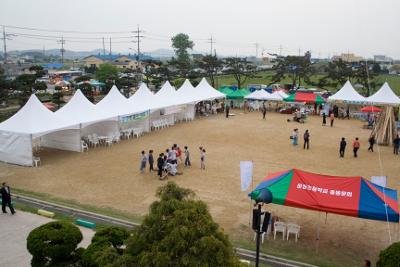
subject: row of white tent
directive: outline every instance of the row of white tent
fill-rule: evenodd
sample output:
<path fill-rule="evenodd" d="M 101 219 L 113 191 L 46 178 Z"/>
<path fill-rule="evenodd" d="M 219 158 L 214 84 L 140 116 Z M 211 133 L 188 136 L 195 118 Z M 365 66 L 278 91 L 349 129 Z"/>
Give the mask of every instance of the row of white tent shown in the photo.
<path fill-rule="evenodd" d="M 145 131 L 150 131 L 151 119 L 156 119 L 161 116 L 170 120 L 172 125 L 176 116 L 193 119 L 195 114 L 195 104 L 202 101 L 212 100 L 225 98 L 225 95 L 219 92 L 209 85 L 205 78 L 194 88 L 187 79 L 178 91 L 167 81 L 156 94 L 152 93 L 144 83 L 140 87 L 137 92 L 128 99 L 120 93 L 117 87 L 113 86 L 109 93 L 96 105 L 91 103 L 79 89 L 66 105 L 55 112 L 48 110 L 33 93 L 25 105 L 13 116 L 0 124 L 0 161 L 27 166 L 33 166 L 33 145 L 38 138 L 42 146 L 52 148 L 80 152 L 82 151 L 81 142 L 82 137 L 92 133 L 103 135 L 122 131 L 133 126 L 140 127 Z"/>
<path fill-rule="evenodd" d="M 364 97 L 359 94 L 354 88 L 350 82 L 351 81 L 347 81 L 343 87 L 337 92 L 333 95 L 328 98 L 328 101 L 336 102 L 336 101 L 350 104 L 367 105 L 400 105 L 400 99 L 393 91 L 390 87 L 386 81 L 382 86 L 377 92 L 372 95 L 368 97 Z"/>
<path fill-rule="evenodd" d="M 250 100 L 270 101 L 283 101 L 284 98 L 288 97 L 288 95 L 282 91 L 276 91 L 272 93 L 270 93 L 264 90 L 257 90 L 243 98 Z"/>

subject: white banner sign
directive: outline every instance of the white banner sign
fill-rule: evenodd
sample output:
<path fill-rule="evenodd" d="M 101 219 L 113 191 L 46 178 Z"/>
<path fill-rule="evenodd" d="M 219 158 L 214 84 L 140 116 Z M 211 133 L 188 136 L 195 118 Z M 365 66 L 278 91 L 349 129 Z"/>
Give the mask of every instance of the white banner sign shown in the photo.
<path fill-rule="evenodd" d="M 386 187 L 386 183 L 387 177 L 385 176 L 371 176 L 371 182 L 380 186 L 385 187 Z"/>
<path fill-rule="evenodd" d="M 241 185 L 241 190 L 244 191 L 248 190 L 252 182 L 253 170 L 253 162 L 251 161 L 241 161 L 240 164 Z"/>

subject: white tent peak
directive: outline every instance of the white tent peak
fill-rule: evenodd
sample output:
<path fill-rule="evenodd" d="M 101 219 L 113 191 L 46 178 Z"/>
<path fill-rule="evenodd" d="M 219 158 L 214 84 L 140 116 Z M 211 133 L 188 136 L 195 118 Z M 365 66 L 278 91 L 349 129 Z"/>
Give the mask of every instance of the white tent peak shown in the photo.
<path fill-rule="evenodd" d="M 223 98 L 227 97 L 224 94 L 218 91 L 209 84 L 205 78 L 202 78 L 201 82 L 196 86 L 194 91 L 197 95 L 197 96 L 200 101 L 214 99 Z"/>
<path fill-rule="evenodd" d="M 183 88 L 194 88 L 192 84 L 189 80 L 190 79 L 185 79 L 184 83 L 182 85 L 179 89 L 179 90 Z"/>
<path fill-rule="evenodd" d="M 139 88 L 129 99 L 129 100 L 131 103 L 144 98 L 152 98 L 154 95 L 150 90 L 145 83 L 142 83 Z"/>
<path fill-rule="evenodd" d="M 79 110 L 80 109 L 90 108 L 94 108 L 96 106 L 91 102 L 90 102 L 82 92 L 79 88 L 69 101 L 61 108 L 58 111 L 54 112 L 57 114 L 61 114 L 71 112 L 75 112 Z"/>
<path fill-rule="evenodd" d="M 328 100 L 335 101 L 353 102 L 357 102 L 361 103 L 366 101 L 365 97 L 361 96 L 354 88 L 349 80 L 348 80 L 339 91 L 338 91 L 333 95 L 328 98 Z"/>
<path fill-rule="evenodd" d="M 156 96 L 163 97 L 170 97 L 175 96 L 176 92 L 175 88 L 167 81 L 166 81 L 159 91 L 156 94 Z"/>
<path fill-rule="evenodd" d="M 8 119 L 0 124 L 0 130 L 11 132 L 27 134 L 38 134 L 47 132 L 51 130 L 59 129 L 68 127 L 74 124 L 74 123 L 68 120 L 56 118 L 55 114 L 44 106 L 37 97 L 36 95 L 32 94 L 29 99 L 26 103 L 18 112 Z"/>
<path fill-rule="evenodd" d="M 380 104 L 399 105 L 400 105 L 400 99 L 392 90 L 387 82 L 385 82 L 379 90 L 374 94 L 366 99 L 367 102 L 371 103 Z"/>

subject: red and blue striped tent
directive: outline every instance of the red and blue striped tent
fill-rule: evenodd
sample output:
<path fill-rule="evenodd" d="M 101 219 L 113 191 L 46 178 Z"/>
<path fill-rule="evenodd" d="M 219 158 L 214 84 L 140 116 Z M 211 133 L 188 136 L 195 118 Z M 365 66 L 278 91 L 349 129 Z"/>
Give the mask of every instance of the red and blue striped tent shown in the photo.
<path fill-rule="evenodd" d="M 266 177 L 249 195 L 253 200 L 257 199 L 262 189 L 268 189 L 272 194 L 273 198 L 272 203 L 294 207 L 314 210 L 368 219 L 395 222 L 399 223 L 399 212 L 398 205 L 397 190 L 382 187 L 371 182 L 360 176 L 353 177 L 331 176 L 307 172 L 296 169 L 292 169 L 272 174 Z"/>

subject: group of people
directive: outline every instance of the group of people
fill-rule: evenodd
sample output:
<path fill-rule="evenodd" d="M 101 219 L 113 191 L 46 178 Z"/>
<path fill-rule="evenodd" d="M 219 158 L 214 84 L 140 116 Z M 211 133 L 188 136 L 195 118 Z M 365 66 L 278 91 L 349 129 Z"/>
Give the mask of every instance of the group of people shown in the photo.
<path fill-rule="evenodd" d="M 347 144 L 346 139 L 343 137 L 342 136 L 339 146 L 339 156 L 343 158 L 344 156 Z M 353 149 L 353 153 L 354 157 L 358 157 L 358 150 L 359 150 L 361 145 L 358 137 L 356 137 L 352 145 Z M 370 147 L 368 150 L 372 149 L 373 152 L 373 143 L 371 147 L 371 143 L 370 142 Z"/>
<path fill-rule="evenodd" d="M 310 144 L 310 133 L 308 129 L 304 132 L 303 137 L 304 142 L 303 145 L 303 149 L 307 149 L 308 151 Z M 298 128 L 295 128 L 293 131 L 292 135 L 290 136 L 291 142 L 293 146 L 297 146 L 298 144 L 299 132 Z"/>
<path fill-rule="evenodd" d="M 185 167 L 191 166 L 190 153 L 188 146 L 184 146 L 183 152 L 180 147 L 175 143 L 169 150 L 169 148 L 165 150 L 165 153 L 160 153 L 157 159 L 157 172 L 160 179 L 165 179 L 169 175 L 174 176 L 184 174 L 177 171 L 178 163 L 184 163 Z M 146 167 L 148 161 L 149 165 L 149 171 L 151 172 L 155 171 L 154 168 L 154 161 L 153 150 L 149 150 L 148 156 L 144 150 L 141 153 L 140 171 L 144 174 Z M 201 168 L 203 170 L 205 170 L 205 159 L 206 151 L 204 147 L 199 147 L 200 152 Z"/>
<path fill-rule="evenodd" d="M 330 126 L 333 127 L 335 118 L 335 116 L 333 112 L 330 112 L 329 119 L 330 117 Z M 326 126 L 326 117 L 327 117 L 325 113 L 325 111 L 322 115 L 322 120 L 323 118 L 322 125 L 322 126 Z"/>

